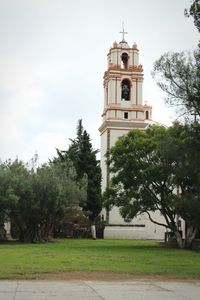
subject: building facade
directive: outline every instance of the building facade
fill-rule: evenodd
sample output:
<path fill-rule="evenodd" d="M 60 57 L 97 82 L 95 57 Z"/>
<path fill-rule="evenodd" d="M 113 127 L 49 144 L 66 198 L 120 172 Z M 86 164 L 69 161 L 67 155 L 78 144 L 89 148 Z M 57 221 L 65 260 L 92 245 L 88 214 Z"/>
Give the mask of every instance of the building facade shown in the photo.
<path fill-rule="evenodd" d="M 111 174 L 108 172 L 105 155 L 108 150 L 114 145 L 118 138 L 132 129 L 136 129 L 145 130 L 149 125 L 154 123 L 152 120 L 152 107 L 143 103 L 143 67 L 139 62 L 139 51 L 135 42 L 132 47 L 125 41 L 123 32 L 123 38 L 120 43 L 114 42 L 108 53 L 107 58 L 108 62 L 107 66 L 107 70 L 104 75 L 104 107 L 102 117 L 102 124 L 99 129 L 101 137 L 101 158 L 102 180 L 102 192 L 108 186 Z M 164 239 L 165 228 L 152 223 L 146 215 L 141 215 L 128 223 L 123 220 L 119 213 L 119 209 L 115 206 L 110 212 L 103 210 L 102 216 L 107 222 L 104 233 L 104 238 L 154 239 Z M 158 221 L 162 219 L 159 212 L 155 212 L 153 217 Z"/>

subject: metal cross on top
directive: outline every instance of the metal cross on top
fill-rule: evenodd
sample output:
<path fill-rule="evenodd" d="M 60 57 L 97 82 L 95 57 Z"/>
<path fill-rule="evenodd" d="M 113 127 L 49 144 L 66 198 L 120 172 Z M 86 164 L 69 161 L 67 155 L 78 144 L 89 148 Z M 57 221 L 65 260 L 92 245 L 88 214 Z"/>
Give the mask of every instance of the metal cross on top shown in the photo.
<path fill-rule="evenodd" d="M 124 35 L 128 33 L 128 31 L 127 33 L 124 29 L 124 21 L 122 24 L 122 32 L 119 33 L 122 33 L 122 41 L 125 41 L 124 36 Z"/>

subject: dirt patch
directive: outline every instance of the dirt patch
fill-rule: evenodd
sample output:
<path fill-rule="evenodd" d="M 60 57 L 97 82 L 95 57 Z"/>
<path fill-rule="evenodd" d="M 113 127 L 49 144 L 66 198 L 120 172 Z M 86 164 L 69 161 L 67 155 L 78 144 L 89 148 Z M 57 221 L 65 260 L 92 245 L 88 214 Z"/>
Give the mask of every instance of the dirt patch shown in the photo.
<path fill-rule="evenodd" d="M 146 276 L 142 275 L 135 275 L 119 273 L 105 272 L 99 272 L 93 271 L 95 272 L 77 271 L 73 271 L 71 272 L 49 273 L 44 274 L 40 275 L 38 279 L 49 280 L 65 280 L 63 281 L 70 280 L 79 280 L 100 281 L 133 281 L 137 280 L 146 281 L 144 280 L 153 281 L 175 281 L 173 280 L 180 281 L 191 281 L 187 279 L 181 279 L 174 276 L 166 275 L 150 275 Z M 190 280 L 193 281 L 195 280 Z"/>

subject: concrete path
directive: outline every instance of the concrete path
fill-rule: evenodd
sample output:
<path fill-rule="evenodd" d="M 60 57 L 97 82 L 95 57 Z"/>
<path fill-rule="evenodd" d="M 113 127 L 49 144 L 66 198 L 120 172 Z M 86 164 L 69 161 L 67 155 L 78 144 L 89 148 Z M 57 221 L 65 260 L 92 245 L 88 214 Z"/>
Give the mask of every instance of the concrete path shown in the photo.
<path fill-rule="evenodd" d="M 140 280 L 136 281 L 125 281 L 127 282 L 119 281 L 106 282 L 100 281 L 12 281 L 2 280 L 0 283 L 0 300 L 63 300 L 67 299 L 78 300 L 82 299 L 85 300 L 157 300 L 196 300 L 200 299 L 200 281 L 175 282 L 163 281 L 144 281 Z"/>

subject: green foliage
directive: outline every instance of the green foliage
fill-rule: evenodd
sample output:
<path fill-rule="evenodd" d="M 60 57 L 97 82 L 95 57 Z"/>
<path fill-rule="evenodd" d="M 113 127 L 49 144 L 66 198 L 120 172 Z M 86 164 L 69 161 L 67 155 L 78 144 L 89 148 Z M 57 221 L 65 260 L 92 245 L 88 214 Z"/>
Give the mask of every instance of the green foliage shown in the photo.
<path fill-rule="evenodd" d="M 200 64 L 199 49 L 192 54 L 194 55 L 183 53 L 185 52 L 178 53 L 174 53 L 170 52 L 163 55 L 154 63 L 153 77 L 155 78 L 158 85 L 167 95 L 166 99 L 169 104 L 178 108 L 180 114 L 186 113 L 190 118 L 194 119 L 194 117 L 200 116 Z"/>
<path fill-rule="evenodd" d="M 182 52 L 178 53 L 170 52 L 166 53 L 159 58 L 154 64 L 153 76 L 156 80 L 159 86 L 167 95 L 167 103 L 178 108 L 179 114 L 188 116 L 190 121 L 194 120 L 196 124 L 199 120 L 200 114 L 200 44 L 198 44 L 198 49 L 191 54 Z M 200 33 L 200 0 L 193 0 L 191 4 L 190 8 L 185 10 L 185 16 L 192 16 L 194 20 L 194 24 Z"/>
<path fill-rule="evenodd" d="M 185 13 L 185 15 L 189 17 L 190 16 L 192 16 L 194 20 L 194 24 L 200 33 L 200 1 L 198 0 L 193 0 L 193 1 L 188 11 L 186 8 Z"/>
<path fill-rule="evenodd" d="M 64 161 L 68 160 L 72 161 L 77 174 L 77 178 L 76 178 L 78 182 L 82 180 L 87 179 L 87 196 L 85 201 L 80 204 L 86 216 L 92 221 L 96 219 L 99 214 L 101 210 L 101 171 L 99 162 L 96 158 L 97 151 L 93 150 L 89 135 L 84 129 L 82 125 L 82 121 L 79 119 L 77 129 L 77 135 L 75 139 L 71 140 L 71 144 L 67 151 L 63 151 L 57 150 L 60 161 Z"/>
<path fill-rule="evenodd" d="M 200 150 L 199 141 L 200 129 L 199 125 L 200 115 L 200 44 L 198 44 L 198 49 L 191 54 L 182 52 L 180 53 L 173 53 L 169 52 L 163 55 L 155 62 L 154 67 L 153 75 L 161 89 L 167 93 L 167 102 L 171 105 L 176 106 L 181 114 L 187 115 L 188 119 L 185 120 L 193 123 L 193 128 L 186 126 L 183 128 L 177 126 L 170 129 L 169 128 L 170 138 L 167 149 L 173 154 L 174 160 L 174 167 L 173 182 L 175 182 L 180 189 L 180 199 L 174 203 L 176 212 L 186 221 L 187 227 L 186 245 L 188 239 L 190 244 L 195 235 L 195 228 L 199 228 L 200 224 L 199 217 L 198 217 L 200 210 L 200 198 L 199 200 L 200 185 L 199 156 Z M 184 11 L 186 16 L 192 16 L 194 20 L 194 24 L 200 33 L 200 0 L 193 0 L 189 9 Z"/>
<path fill-rule="evenodd" d="M 13 162 L 10 161 L 0 164 L 0 203 L 5 216 L 7 215 L 16 229 L 20 241 L 36 242 L 35 241 L 47 240 L 53 229 L 53 227 L 57 219 L 61 219 L 68 210 L 75 206 L 77 207 L 79 203 L 85 196 L 84 188 L 76 183 L 75 178 L 75 171 L 71 163 L 67 162 L 60 164 L 45 164 L 35 170 L 30 168 L 21 161 L 16 160 Z"/>
<path fill-rule="evenodd" d="M 199 229 L 200 227 L 200 221 L 199 217 L 200 213 L 200 168 L 199 164 L 200 156 L 200 133 L 199 126 L 192 127 L 185 125 L 184 127 L 178 126 L 174 126 L 173 131 L 169 129 L 171 134 L 173 134 L 173 138 L 171 147 L 174 152 L 175 162 L 176 160 L 176 182 L 180 189 L 181 197 L 181 201 L 178 201 L 176 207 L 177 213 L 187 222 L 187 227 L 192 226 Z M 174 150 L 175 146 L 177 148 Z M 173 145 L 176 143 L 176 146 Z"/>
<path fill-rule="evenodd" d="M 130 131 L 127 135 L 122 136 L 108 154 L 108 163 L 110 171 L 112 174 L 111 185 L 104 196 L 105 202 L 105 206 L 114 205 L 118 206 L 122 215 L 126 220 L 130 220 L 139 214 L 148 213 L 150 220 L 157 224 L 167 227 L 174 233 L 182 246 L 178 227 L 176 223 L 176 217 L 177 213 L 186 220 L 188 225 L 194 229 L 190 234 L 195 232 L 196 228 L 200 228 L 197 220 L 199 220 L 200 198 L 200 169 L 199 165 L 200 153 L 200 144 L 196 137 L 195 129 L 189 126 L 183 126 L 176 124 L 172 127 L 167 129 L 163 127 L 155 126 L 149 127 L 146 131 L 134 130 Z M 149 212 L 159 210 L 165 219 L 165 222 L 159 223 L 153 219 Z M 186 243 L 191 246 L 191 236 L 186 236 Z M 186 210 L 185 202 L 191 208 L 190 211 Z M 177 195 L 176 191 L 177 187 L 181 190 Z M 195 207 L 198 206 L 198 211 Z M 190 244 L 187 240 L 190 239 Z"/>

